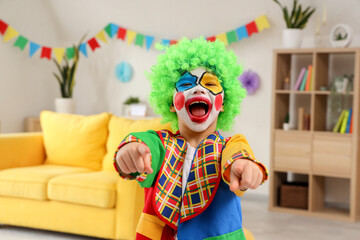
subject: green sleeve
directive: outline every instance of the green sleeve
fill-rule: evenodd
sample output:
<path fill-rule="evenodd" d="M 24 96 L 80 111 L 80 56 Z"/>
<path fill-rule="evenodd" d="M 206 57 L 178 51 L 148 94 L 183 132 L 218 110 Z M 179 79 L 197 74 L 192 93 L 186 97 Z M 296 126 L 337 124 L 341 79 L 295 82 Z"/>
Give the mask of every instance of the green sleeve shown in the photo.
<path fill-rule="evenodd" d="M 146 132 L 142 132 L 132 133 L 130 134 L 132 135 L 144 142 L 149 148 L 151 153 L 151 166 L 153 170 L 153 173 L 147 175 L 146 179 L 142 182 L 139 182 L 140 186 L 146 188 L 151 187 L 159 171 L 164 159 L 165 155 L 165 150 L 163 146 L 162 142 L 159 136 L 156 131 L 150 130 Z"/>

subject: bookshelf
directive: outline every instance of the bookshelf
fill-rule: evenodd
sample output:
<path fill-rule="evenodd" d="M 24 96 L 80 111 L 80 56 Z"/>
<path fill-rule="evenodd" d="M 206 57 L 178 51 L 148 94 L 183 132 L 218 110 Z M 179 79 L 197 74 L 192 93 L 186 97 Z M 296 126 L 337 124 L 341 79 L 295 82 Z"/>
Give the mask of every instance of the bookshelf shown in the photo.
<path fill-rule="evenodd" d="M 271 128 L 270 194 L 269 209 L 275 211 L 354 222 L 360 220 L 360 181 L 359 138 L 360 130 L 359 126 L 360 56 L 360 48 L 327 48 L 325 49 L 282 49 L 274 50 L 273 59 L 272 119 Z M 305 185 L 307 190 L 306 195 L 307 201 L 306 208 L 283 206 L 284 196 L 284 186 L 289 184 L 298 184 Z M 334 126 L 342 110 L 352 108 L 352 132 L 345 133 L 333 132 Z M 301 70 L 312 65 L 312 77 L 309 89 L 302 91 L 294 88 Z M 337 93 L 330 86 L 334 85 L 332 81 L 343 74 L 353 75 L 352 85 L 344 92 Z M 303 117 L 299 115 L 305 112 L 310 116 L 308 126 L 300 128 Z M 288 113 L 290 117 L 290 130 L 283 130 L 283 123 Z M 284 82 L 286 78 L 290 79 L 290 87 L 284 88 Z M 296 199 L 300 196 L 288 196 Z"/>

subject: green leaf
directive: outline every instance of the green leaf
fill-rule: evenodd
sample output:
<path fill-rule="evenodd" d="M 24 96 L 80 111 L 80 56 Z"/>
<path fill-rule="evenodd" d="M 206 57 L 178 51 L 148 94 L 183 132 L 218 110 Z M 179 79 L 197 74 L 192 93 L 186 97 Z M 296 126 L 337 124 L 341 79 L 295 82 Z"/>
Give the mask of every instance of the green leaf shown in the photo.
<path fill-rule="evenodd" d="M 310 17 L 315 11 L 315 9 L 313 9 L 313 10 L 309 12 L 306 16 L 303 16 L 302 20 L 299 22 L 297 26 L 299 27 L 297 28 L 303 29 L 306 25 L 306 24 L 308 21 Z"/>
<path fill-rule="evenodd" d="M 284 7 L 283 9 L 284 15 L 284 19 L 286 23 L 287 28 L 291 28 L 291 23 L 289 17 L 289 16 L 287 8 Z"/>
<path fill-rule="evenodd" d="M 294 0 L 293 8 L 291 13 L 290 20 L 292 22 L 294 18 L 296 9 L 297 9 L 297 0 Z"/>
<path fill-rule="evenodd" d="M 299 18 L 301 18 L 302 11 L 302 7 L 301 4 L 300 4 L 297 11 L 296 10 L 296 15 L 294 21 L 292 23 L 292 28 L 297 28 L 296 25 L 297 25 L 296 23 L 298 22 Z"/>

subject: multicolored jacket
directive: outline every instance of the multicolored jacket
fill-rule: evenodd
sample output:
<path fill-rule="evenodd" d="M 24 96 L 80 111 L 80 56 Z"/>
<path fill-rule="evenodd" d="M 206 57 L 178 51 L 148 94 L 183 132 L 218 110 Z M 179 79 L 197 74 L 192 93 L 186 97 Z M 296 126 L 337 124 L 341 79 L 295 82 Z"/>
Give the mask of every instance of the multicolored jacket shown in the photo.
<path fill-rule="evenodd" d="M 184 194 L 182 196 L 182 170 L 187 148 L 187 144 L 184 138 L 178 133 L 174 134 L 166 130 L 156 132 L 152 131 L 131 134 L 125 138 L 118 148 L 119 149 L 124 145 L 131 142 L 140 142 L 145 144 L 150 148 L 153 173 L 149 174 L 132 173 L 130 178 L 119 175 L 126 179 L 136 179 L 145 190 L 145 206 L 137 228 L 137 240 L 166 240 L 173 239 L 176 235 L 178 240 L 204 239 L 215 240 L 222 239 L 233 240 L 245 239 L 242 228 L 242 218 L 240 202 L 240 198 L 246 189 L 236 191 L 235 193 L 229 190 L 230 165 L 237 159 L 243 158 L 256 162 L 263 172 L 265 181 L 268 175 L 266 169 L 261 163 L 257 162 L 244 136 L 238 135 L 225 139 L 216 131 L 201 142 L 196 149 Z M 115 160 L 117 151 L 114 158 L 115 169 L 120 173 Z"/>

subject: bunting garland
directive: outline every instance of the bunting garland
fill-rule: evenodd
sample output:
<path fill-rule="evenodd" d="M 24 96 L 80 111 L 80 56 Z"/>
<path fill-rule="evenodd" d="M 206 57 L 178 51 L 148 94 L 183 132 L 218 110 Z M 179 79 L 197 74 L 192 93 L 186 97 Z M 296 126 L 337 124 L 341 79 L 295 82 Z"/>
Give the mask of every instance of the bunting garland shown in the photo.
<path fill-rule="evenodd" d="M 155 37 L 153 36 L 142 34 L 119 26 L 113 23 L 109 23 L 107 26 L 87 41 L 80 44 L 79 49 L 83 56 L 88 57 L 88 47 L 94 52 L 96 49 L 101 47 L 99 41 L 106 45 L 109 40 L 114 38 L 119 39 L 125 42 L 129 45 L 133 44 L 142 48 L 145 44 L 146 50 L 149 50 L 155 41 Z M 29 44 L 29 58 L 33 57 L 36 52 L 40 49 L 40 59 L 45 58 L 49 60 L 53 57 L 60 64 L 65 53 L 68 59 L 72 59 L 74 56 L 74 47 L 51 47 L 43 46 L 27 39 L 27 38 L 19 33 L 7 23 L 0 19 L 0 33 L 3 37 L 3 42 L 7 42 L 16 38 L 13 46 L 19 48 L 22 52 Z M 254 34 L 262 31 L 270 26 L 268 21 L 266 15 L 263 15 L 246 24 L 228 32 L 217 34 L 213 36 L 206 37 L 207 40 L 212 42 L 218 39 L 223 42 L 226 46 L 239 41 L 245 38 L 248 38 Z M 175 39 L 161 39 L 160 42 L 166 46 L 175 44 L 179 41 Z"/>

